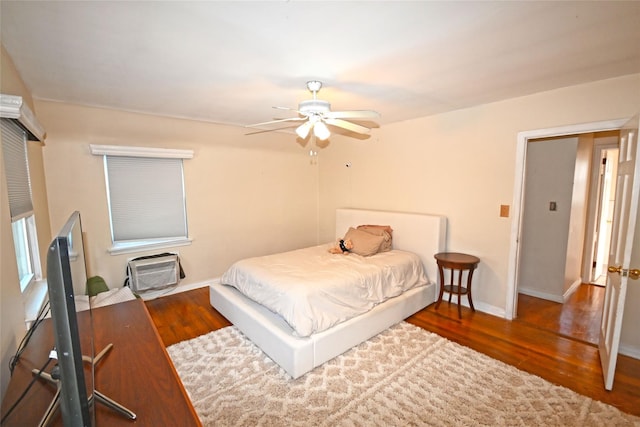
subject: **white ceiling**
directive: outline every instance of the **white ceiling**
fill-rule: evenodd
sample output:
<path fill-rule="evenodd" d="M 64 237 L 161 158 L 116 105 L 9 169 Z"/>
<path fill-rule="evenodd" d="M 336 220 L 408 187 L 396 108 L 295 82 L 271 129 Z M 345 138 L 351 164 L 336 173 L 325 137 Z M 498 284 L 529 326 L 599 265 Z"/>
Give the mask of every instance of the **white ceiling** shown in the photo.
<path fill-rule="evenodd" d="M 1 0 L 0 7 L 1 40 L 35 99 L 53 100 L 229 124 L 244 125 L 295 115 L 270 108 L 274 106 L 296 107 L 299 101 L 310 98 L 305 82 L 317 78 L 325 83 L 318 97 L 331 102 L 333 110 L 372 109 L 381 112 L 380 125 L 420 117 L 556 88 L 640 72 L 640 2 L 585 2 L 418 2 L 342 2 L 282 1 L 242 2 L 140 1 L 34 2 Z"/>

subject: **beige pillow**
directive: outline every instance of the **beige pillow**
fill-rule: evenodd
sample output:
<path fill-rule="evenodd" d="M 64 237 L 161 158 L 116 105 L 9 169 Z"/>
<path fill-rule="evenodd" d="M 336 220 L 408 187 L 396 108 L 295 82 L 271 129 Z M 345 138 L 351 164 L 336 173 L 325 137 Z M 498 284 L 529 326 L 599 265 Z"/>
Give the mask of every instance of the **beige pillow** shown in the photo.
<path fill-rule="evenodd" d="M 384 236 L 379 236 L 360 230 L 350 227 L 344 237 L 345 240 L 349 239 L 353 244 L 352 252 L 362 256 L 370 256 L 376 254 L 379 250 L 384 240 Z"/>
<path fill-rule="evenodd" d="M 365 231 L 365 232 L 379 236 L 383 236 L 384 240 L 380 248 L 379 252 L 391 251 L 392 247 L 392 233 L 393 231 L 391 227 L 387 225 L 361 225 L 356 228 L 359 230 Z"/>

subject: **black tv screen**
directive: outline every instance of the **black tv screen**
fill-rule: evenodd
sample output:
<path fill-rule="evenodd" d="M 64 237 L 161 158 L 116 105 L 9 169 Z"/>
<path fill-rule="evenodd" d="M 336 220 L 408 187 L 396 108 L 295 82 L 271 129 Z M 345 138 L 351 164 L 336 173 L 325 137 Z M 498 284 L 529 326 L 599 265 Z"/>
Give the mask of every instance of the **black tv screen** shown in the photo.
<path fill-rule="evenodd" d="M 94 379 L 92 363 L 83 363 L 83 354 L 92 360 L 94 356 L 91 311 L 81 313 L 81 320 L 76 312 L 75 295 L 81 295 L 85 293 L 87 277 L 80 212 L 73 213 L 49 246 L 47 257 L 47 277 L 51 315 L 53 321 L 60 385 L 60 406 L 64 426 L 91 426 L 95 424 L 95 413 L 92 400 Z"/>

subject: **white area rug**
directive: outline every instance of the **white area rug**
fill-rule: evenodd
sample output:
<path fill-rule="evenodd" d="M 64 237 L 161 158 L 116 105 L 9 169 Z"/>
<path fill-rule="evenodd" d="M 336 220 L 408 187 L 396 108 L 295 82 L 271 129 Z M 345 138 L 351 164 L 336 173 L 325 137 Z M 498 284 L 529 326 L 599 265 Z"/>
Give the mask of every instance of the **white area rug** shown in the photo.
<path fill-rule="evenodd" d="M 640 418 L 623 413 L 615 408 L 563 388 L 410 324 L 403 322 L 295 380 L 291 379 L 283 370 L 232 326 L 168 347 L 168 351 L 204 426 L 409 426 L 413 425 L 448 426 L 640 426 Z"/>

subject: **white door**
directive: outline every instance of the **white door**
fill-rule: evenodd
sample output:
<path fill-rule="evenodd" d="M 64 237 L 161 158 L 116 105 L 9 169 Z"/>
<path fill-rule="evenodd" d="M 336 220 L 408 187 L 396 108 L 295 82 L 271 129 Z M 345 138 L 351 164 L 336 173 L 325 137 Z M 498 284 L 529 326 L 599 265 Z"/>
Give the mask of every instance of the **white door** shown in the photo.
<path fill-rule="evenodd" d="M 627 286 L 629 279 L 637 279 L 640 266 L 640 245 L 633 246 L 635 232 L 640 232 L 637 228 L 640 224 L 638 220 L 638 205 L 640 190 L 640 162 L 636 162 L 639 142 L 638 133 L 640 119 L 637 115 L 621 129 L 617 184 L 614 211 L 606 288 L 599 342 L 599 349 L 606 390 L 612 390 L 617 359 Z"/>

